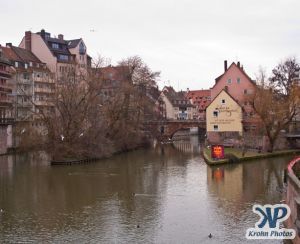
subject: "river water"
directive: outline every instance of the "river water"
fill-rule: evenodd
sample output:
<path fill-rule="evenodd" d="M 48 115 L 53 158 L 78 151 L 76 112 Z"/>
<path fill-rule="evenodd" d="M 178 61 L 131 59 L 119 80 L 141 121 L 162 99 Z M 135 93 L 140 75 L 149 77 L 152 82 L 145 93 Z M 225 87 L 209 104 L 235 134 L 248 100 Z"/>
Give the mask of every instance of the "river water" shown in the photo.
<path fill-rule="evenodd" d="M 201 147 L 194 136 L 189 140 L 179 141 L 172 145 L 164 145 L 117 155 L 111 158 L 87 165 L 61 166 L 50 166 L 44 155 L 38 154 L 11 156 L 1 156 L 0 161 L 0 238 L 0 243 L 62 243 L 66 242 L 79 243 L 271 243 L 282 243 L 279 241 L 247 241 L 245 237 L 246 229 L 254 226 L 259 217 L 251 211 L 253 204 L 270 204 L 279 203 L 282 198 L 284 168 L 291 157 L 274 158 L 239 164 L 214 167 L 207 166 L 200 154 Z M 212 238 L 207 237 L 211 232 Z"/>

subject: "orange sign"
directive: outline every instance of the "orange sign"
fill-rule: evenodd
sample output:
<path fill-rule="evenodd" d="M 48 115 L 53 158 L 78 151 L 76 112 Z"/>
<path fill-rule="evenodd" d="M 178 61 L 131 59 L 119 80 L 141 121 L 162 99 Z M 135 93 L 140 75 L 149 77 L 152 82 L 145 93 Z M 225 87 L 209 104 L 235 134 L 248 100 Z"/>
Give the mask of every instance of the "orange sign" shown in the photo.
<path fill-rule="evenodd" d="M 212 145 L 211 148 L 211 157 L 214 159 L 224 159 L 224 146 L 222 145 Z"/>

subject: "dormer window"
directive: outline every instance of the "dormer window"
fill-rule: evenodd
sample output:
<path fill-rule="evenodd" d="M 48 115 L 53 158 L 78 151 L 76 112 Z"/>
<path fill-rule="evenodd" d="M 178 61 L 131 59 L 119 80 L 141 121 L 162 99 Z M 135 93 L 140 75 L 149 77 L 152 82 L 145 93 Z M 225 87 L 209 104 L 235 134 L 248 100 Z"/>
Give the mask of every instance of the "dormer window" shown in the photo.
<path fill-rule="evenodd" d="M 86 52 L 86 48 L 83 42 L 80 42 L 79 47 L 79 54 L 84 55 Z"/>
<path fill-rule="evenodd" d="M 57 43 L 52 43 L 52 48 L 57 49 L 59 49 L 59 44 Z"/>
<path fill-rule="evenodd" d="M 229 84 L 233 83 L 232 82 L 230 78 L 227 80 L 228 85 Z"/>

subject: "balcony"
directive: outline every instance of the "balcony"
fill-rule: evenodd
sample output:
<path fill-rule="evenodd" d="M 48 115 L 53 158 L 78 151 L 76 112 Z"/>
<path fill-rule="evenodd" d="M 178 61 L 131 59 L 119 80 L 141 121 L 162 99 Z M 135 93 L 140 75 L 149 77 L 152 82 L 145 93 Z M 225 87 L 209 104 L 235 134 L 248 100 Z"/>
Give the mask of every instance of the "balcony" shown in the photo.
<path fill-rule="evenodd" d="M 11 76 L 11 75 L 8 71 L 4 70 L 0 70 L 0 77 L 5 78 L 10 78 Z"/>
<path fill-rule="evenodd" d="M 8 125 L 13 124 L 15 120 L 13 119 L 15 118 L 0 118 L 0 125 Z"/>
<path fill-rule="evenodd" d="M 27 79 L 19 78 L 17 81 L 18 84 L 27 85 L 32 85 L 32 80 Z"/>
<path fill-rule="evenodd" d="M 54 93 L 54 90 L 53 89 L 45 88 L 35 88 L 34 91 L 36 93 Z"/>
<path fill-rule="evenodd" d="M 12 104 L 13 100 L 11 97 L 7 96 L 8 97 L 0 97 L 0 103 L 7 103 Z"/>
<path fill-rule="evenodd" d="M 33 81 L 43 83 L 47 83 L 54 84 L 55 83 L 54 79 L 52 79 L 48 77 L 45 78 L 41 77 L 35 77 L 34 76 Z"/>
<path fill-rule="evenodd" d="M 25 107 L 23 108 L 27 107 L 25 108 L 31 107 L 34 105 L 30 102 L 21 102 L 23 103 L 18 103 L 17 106 L 18 108 L 22 108 Z"/>
<path fill-rule="evenodd" d="M 37 106 L 53 106 L 53 103 L 52 103 L 48 101 L 36 101 L 33 103 Z"/>
<path fill-rule="evenodd" d="M 12 89 L 13 89 L 12 85 L 8 84 L 0 84 L 0 92 L 7 93 L 12 93 Z"/>

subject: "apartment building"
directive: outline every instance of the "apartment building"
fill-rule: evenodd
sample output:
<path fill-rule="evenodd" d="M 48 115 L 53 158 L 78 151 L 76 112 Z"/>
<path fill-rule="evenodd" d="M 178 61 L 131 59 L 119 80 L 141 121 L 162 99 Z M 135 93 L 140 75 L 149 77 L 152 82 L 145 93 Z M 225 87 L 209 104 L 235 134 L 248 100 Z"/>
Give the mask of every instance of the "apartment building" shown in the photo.
<path fill-rule="evenodd" d="M 177 92 L 170 86 L 165 86 L 163 89 L 157 102 L 158 110 L 160 111 L 161 117 L 167 119 L 186 120 L 193 119 L 193 116 L 195 112 L 195 106 L 187 99 L 186 94 L 184 91 Z"/>
<path fill-rule="evenodd" d="M 65 78 L 70 74 L 85 75 L 89 67 L 91 67 L 91 57 L 87 53 L 87 49 L 85 44 L 82 38 L 69 40 L 64 39 L 64 35 L 60 34 L 56 37 L 52 37 L 50 33 L 43 29 L 39 32 L 33 33 L 30 31 L 26 31 L 24 36 L 19 46 L 20 47 L 27 50 L 32 52 L 41 62 L 45 63 L 51 72 L 56 74 L 56 78 L 61 81 Z"/>
<path fill-rule="evenodd" d="M 11 68 L 11 63 L 7 58 L 3 52 L 3 48 L 0 44 L 0 119 L 12 118 L 13 116 L 13 112 L 12 108 L 13 104 L 12 95 L 12 87 L 9 83 L 8 81 L 11 77 L 10 66 Z"/>
<path fill-rule="evenodd" d="M 52 108 L 54 104 L 50 103 L 53 98 L 55 89 L 55 82 L 52 74 L 45 63 L 41 62 L 31 51 L 14 46 L 10 43 L 6 43 L 6 47 L 2 47 L 3 51 L 12 64 L 11 71 L 12 69 L 12 76 L 9 82 L 13 88 L 14 98 L 13 106 L 14 108 L 14 115 L 17 121 L 32 121 L 37 114 L 43 110 Z"/>

